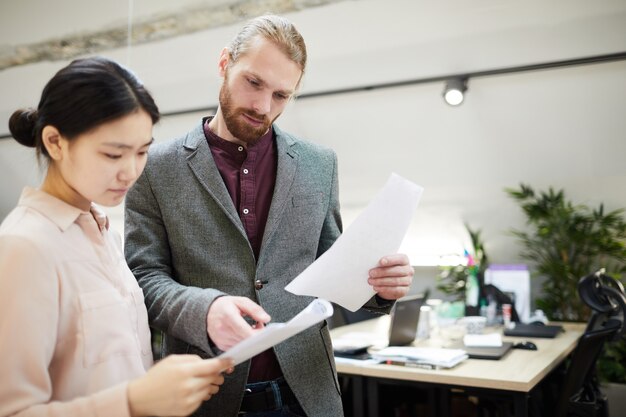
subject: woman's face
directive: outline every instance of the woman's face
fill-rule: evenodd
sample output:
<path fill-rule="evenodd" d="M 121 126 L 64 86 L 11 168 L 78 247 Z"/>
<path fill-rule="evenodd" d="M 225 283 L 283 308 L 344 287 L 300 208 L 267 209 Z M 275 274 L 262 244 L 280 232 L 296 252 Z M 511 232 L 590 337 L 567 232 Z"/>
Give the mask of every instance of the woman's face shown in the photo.
<path fill-rule="evenodd" d="M 115 206 L 122 202 L 127 192 L 143 171 L 147 160 L 147 152 L 152 140 L 152 121 L 150 116 L 142 109 L 121 118 L 105 123 L 69 141 L 61 137 L 61 158 L 54 161 L 55 167 L 61 174 L 59 180 L 65 184 L 58 184 L 70 194 L 72 204 L 83 209 L 89 209 L 91 201 L 104 206 Z"/>

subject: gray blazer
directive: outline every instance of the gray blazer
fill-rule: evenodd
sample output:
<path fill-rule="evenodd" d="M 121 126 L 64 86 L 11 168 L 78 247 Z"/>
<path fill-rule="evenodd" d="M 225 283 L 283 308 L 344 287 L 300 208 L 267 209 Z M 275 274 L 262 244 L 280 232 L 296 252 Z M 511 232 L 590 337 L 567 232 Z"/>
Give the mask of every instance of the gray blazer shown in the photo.
<path fill-rule="evenodd" d="M 125 252 L 128 263 L 144 292 L 151 326 L 164 332 L 162 354 L 193 353 L 210 358 L 218 353 L 208 340 L 206 322 L 208 308 L 216 297 L 224 294 L 248 297 L 261 305 L 271 316 L 274 322 L 288 321 L 310 303 L 313 298 L 294 295 L 283 290 L 287 284 L 333 244 L 341 232 L 341 221 L 339 212 L 336 156 L 333 151 L 295 138 L 274 126 L 278 154 L 277 179 L 257 263 L 240 219 L 211 154 L 200 122 L 192 131 L 180 138 L 153 146 L 144 172 L 126 198 L 125 227 Z M 343 412 L 329 333 L 325 321 L 278 345 L 274 349 L 285 378 L 308 416 L 341 416 Z M 219 393 L 203 405 L 195 416 L 236 416 L 243 396 L 249 365 L 247 361 L 228 376 Z M 378 306 L 373 298 L 369 308 L 388 311 L 389 305 Z M 268 281 L 260 291 L 255 289 L 254 280 Z"/>

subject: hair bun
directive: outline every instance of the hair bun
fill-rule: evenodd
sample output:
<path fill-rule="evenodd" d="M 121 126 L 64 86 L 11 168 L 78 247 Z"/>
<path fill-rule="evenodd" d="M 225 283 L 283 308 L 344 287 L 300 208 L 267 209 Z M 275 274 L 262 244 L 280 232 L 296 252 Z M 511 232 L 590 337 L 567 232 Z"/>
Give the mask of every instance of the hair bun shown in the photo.
<path fill-rule="evenodd" d="M 38 118 L 38 111 L 33 108 L 29 108 L 25 109 L 16 110 L 9 119 L 9 128 L 12 135 L 16 141 L 25 146 L 32 147 L 36 147 L 36 142 L 35 129 Z"/>

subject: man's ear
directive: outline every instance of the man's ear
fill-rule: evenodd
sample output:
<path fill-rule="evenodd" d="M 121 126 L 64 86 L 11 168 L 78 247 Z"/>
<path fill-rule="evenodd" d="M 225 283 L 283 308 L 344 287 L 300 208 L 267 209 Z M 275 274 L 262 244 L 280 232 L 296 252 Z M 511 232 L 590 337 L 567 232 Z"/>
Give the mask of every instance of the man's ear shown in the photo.
<path fill-rule="evenodd" d="M 224 47 L 221 52 L 218 64 L 218 68 L 220 77 L 224 77 L 226 73 L 227 68 L 230 61 L 230 52 L 228 48 L 229 47 Z"/>
<path fill-rule="evenodd" d="M 51 125 L 46 125 L 42 131 L 42 139 L 43 145 L 46 149 L 51 158 L 56 161 L 62 159 L 63 152 L 62 151 L 64 144 L 64 140 L 61 135 L 57 128 Z"/>

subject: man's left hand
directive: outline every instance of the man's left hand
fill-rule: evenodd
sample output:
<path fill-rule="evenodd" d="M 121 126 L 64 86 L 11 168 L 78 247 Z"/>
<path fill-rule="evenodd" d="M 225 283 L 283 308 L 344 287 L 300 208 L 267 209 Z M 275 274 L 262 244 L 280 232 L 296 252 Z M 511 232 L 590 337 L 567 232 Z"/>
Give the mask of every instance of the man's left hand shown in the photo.
<path fill-rule="evenodd" d="M 395 254 L 386 256 L 379 261 L 378 266 L 369 271 L 368 283 L 372 285 L 378 296 L 387 300 L 395 300 L 405 296 L 408 292 L 411 285 L 414 271 L 406 254 Z"/>

